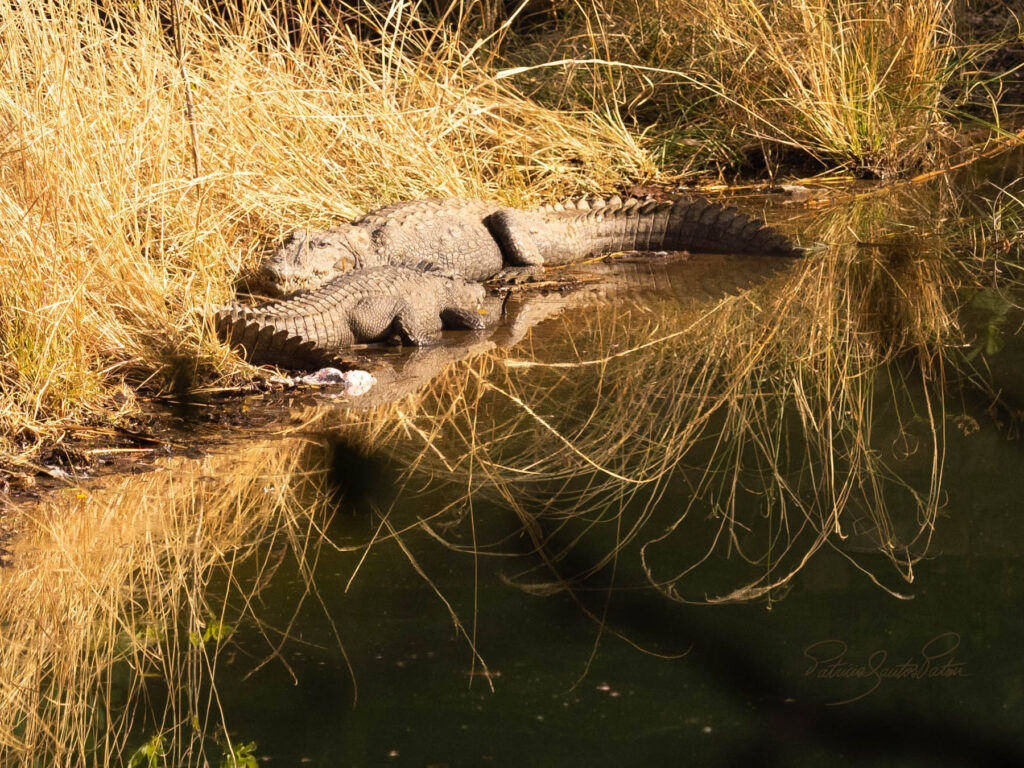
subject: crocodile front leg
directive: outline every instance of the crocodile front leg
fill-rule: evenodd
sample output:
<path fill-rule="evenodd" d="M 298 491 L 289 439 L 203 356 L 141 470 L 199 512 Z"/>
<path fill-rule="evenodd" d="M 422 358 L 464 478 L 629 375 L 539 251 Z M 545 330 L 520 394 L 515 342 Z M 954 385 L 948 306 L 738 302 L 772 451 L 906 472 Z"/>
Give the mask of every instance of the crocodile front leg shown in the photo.
<path fill-rule="evenodd" d="M 480 311 L 458 306 L 451 306 L 443 309 L 440 315 L 443 328 L 449 330 L 483 330 L 488 326 Z"/>
<path fill-rule="evenodd" d="M 349 326 L 356 341 L 366 343 L 385 340 L 394 340 L 401 344 L 421 346 L 438 341 L 441 330 L 481 330 L 485 328 L 484 318 L 477 312 L 469 308 L 455 305 L 444 306 L 433 312 L 417 311 L 406 299 L 386 296 L 367 298 L 359 302 L 352 310 Z"/>

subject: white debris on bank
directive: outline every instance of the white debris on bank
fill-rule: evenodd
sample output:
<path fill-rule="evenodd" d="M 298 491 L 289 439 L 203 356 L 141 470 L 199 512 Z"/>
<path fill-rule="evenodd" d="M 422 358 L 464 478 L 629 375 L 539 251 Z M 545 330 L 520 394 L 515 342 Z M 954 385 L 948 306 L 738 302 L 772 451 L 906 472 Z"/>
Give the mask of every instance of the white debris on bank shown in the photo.
<path fill-rule="evenodd" d="M 326 367 L 320 369 L 314 373 L 299 378 L 298 381 L 304 384 L 315 386 L 322 386 L 340 384 L 345 388 L 343 394 L 354 397 L 364 394 L 370 390 L 377 382 L 376 378 L 367 371 L 355 370 L 343 372 L 336 368 Z"/>

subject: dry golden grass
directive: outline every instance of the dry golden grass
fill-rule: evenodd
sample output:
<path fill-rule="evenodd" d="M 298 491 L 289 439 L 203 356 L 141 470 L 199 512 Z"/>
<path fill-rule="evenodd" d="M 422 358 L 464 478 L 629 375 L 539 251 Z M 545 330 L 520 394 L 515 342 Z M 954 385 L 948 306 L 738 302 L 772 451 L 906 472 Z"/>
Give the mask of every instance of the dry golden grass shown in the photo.
<path fill-rule="evenodd" d="M 517 200 L 578 188 L 595 189 L 621 174 L 648 176 L 654 167 L 632 138 L 596 117 L 544 110 L 483 70 L 455 36 L 441 33 L 429 42 L 414 18 L 392 21 L 385 46 L 357 39 L 341 27 L 322 40 L 311 35 L 302 49 L 289 48 L 286 35 L 256 2 L 245 6 L 237 24 L 204 12 L 204 3 L 181 0 L 178 14 L 182 59 L 151 5 L 113 2 L 102 5 L 122 20 L 104 27 L 95 2 L 49 3 L 30 0 L 7 12 L 1 25 L 0 168 L 0 238 L 6 245 L 0 265 L 0 349 L 3 358 L 0 451 L 17 453 L 64 422 L 107 412 L 122 381 L 166 384 L 170 362 L 185 360 L 196 377 L 240 369 L 200 326 L 193 311 L 230 299 L 235 275 L 251 266 L 272 240 L 296 226 L 316 226 L 390 200 L 428 195 L 476 195 Z M 196 142 L 188 119 L 187 91 L 191 96 Z"/>
<path fill-rule="evenodd" d="M 800 148 L 827 163 L 843 159 L 882 175 L 917 165 L 935 151 L 934 143 L 943 136 L 942 88 L 953 74 L 953 0 L 915 0 L 894 5 L 880 0 L 853 0 L 837 3 L 821 0 L 801 0 L 764 7 L 750 0 L 744 0 L 698 16 L 708 27 L 707 52 L 720 57 L 718 80 L 722 92 L 745 117 L 740 120 L 752 136 Z"/>
<path fill-rule="evenodd" d="M 209 335 L 196 314 L 229 299 L 236 283 L 280 235 L 298 226 L 319 226 L 390 200 L 428 195 L 478 195 L 521 204 L 576 191 L 598 191 L 624 180 L 665 179 L 712 166 L 752 139 L 799 148 L 825 161 L 889 171 L 918 165 L 946 131 L 939 111 L 941 87 L 952 73 L 951 1 L 917 0 L 892 6 L 873 0 L 783 3 L 602 0 L 566 9 L 553 28 L 533 28 L 530 48 L 494 2 L 344 9 L 338 4 L 242 1 L 227 10 L 205 0 L 177 0 L 160 3 L 24 0 L 0 22 L 0 174 L 0 241 L 0 454 L 13 458 L 59 438 L 61 425 L 133 412 L 137 385 L 178 386 L 247 370 Z M 669 129 L 670 143 L 661 148 L 644 133 L 647 122 Z M 663 171 L 655 156 L 690 157 Z M 523 95 L 537 84 L 541 100 Z M 589 72 L 586 88 L 573 75 Z M 511 59 L 536 66 L 509 67 Z"/>
<path fill-rule="evenodd" d="M 233 455 L 210 455 L 202 461 L 174 461 L 161 472 L 124 478 L 104 489 L 88 488 L 60 493 L 24 512 L 24 532 L 15 546 L 15 567 L 0 570 L 0 762 L 4 765 L 120 765 L 140 745 L 128 739 L 132 726 L 145 717 L 166 754 L 153 765 L 220 764 L 220 754 L 207 754 L 213 736 L 228 737 L 212 683 L 222 647 L 215 633 L 227 632 L 243 618 L 252 619 L 252 592 L 268 579 L 281 560 L 269 556 L 286 548 L 304 566 L 319 537 L 318 506 L 302 495 L 311 490 L 303 481 L 302 450 L 293 442 L 254 443 Z M 239 584 L 233 569 L 259 552 L 253 583 Z M 166 709 L 146 712 L 163 690 L 168 691 Z M 212 592 L 208 585 L 215 574 L 228 587 Z M 268 651 L 281 641 L 277 633 L 268 635 Z"/>
<path fill-rule="evenodd" d="M 674 155 L 687 154 L 695 170 L 712 160 L 733 168 L 741 148 L 755 141 L 769 150 L 769 167 L 780 149 L 811 156 L 825 166 L 843 166 L 888 177 L 941 157 L 942 142 L 953 134 L 944 113 L 943 88 L 958 74 L 953 0 L 913 0 L 896 4 L 878 0 L 801 0 L 769 3 L 741 0 L 708 3 L 691 0 L 595 0 L 575 6 L 578 17 L 560 37 L 555 51 L 563 56 L 564 79 L 557 87 L 540 79 L 535 83 L 547 93 L 561 95 L 566 105 L 582 100 L 638 118 L 642 124 L 657 120 L 684 143 L 666 150 Z M 523 56 L 528 59 L 550 55 L 551 43 Z"/>

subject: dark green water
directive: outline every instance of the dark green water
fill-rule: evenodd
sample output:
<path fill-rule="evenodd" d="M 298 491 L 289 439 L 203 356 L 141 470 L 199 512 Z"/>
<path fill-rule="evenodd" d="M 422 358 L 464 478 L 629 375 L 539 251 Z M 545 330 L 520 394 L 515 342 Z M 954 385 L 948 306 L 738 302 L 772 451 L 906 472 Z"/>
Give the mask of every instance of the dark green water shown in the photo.
<path fill-rule="evenodd" d="M 504 542 L 505 557 L 478 557 L 449 550 L 421 530 L 408 531 L 402 542 L 465 624 L 487 666 L 494 691 L 440 599 L 394 543 L 374 545 L 346 593 L 346 585 L 362 555 L 322 548 L 314 579 L 324 606 L 308 596 L 277 659 L 251 672 L 271 651 L 250 623 L 238 627 L 232 651 L 217 672 L 219 695 L 235 740 L 258 742 L 257 754 L 279 765 L 741 765 L 964 765 L 1024 757 L 1024 669 L 1020 607 L 1024 599 L 1020 494 L 1023 445 L 1007 425 L 965 398 L 947 419 L 943 506 L 927 556 L 915 565 L 913 584 L 904 583 L 867 537 L 850 536 L 816 553 L 794 580 L 771 599 L 725 605 L 680 604 L 654 590 L 638 567 L 638 546 L 625 547 L 613 575 L 609 567 L 575 584 L 574 594 L 532 595 L 505 580 L 535 582 L 551 578 L 523 537 Z M 289 556 L 260 596 L 259 618 L 271 626 L 286 626 L 306 588 Z M 1023 393 L 1024 345 L 1013 335 L 991 360 L 992 378 L 1007 397 Z M 519 526 L 508 506 L 484 499 L 473 508 L 478 541 L 496 541 Z M 327 533 L 336 543 L 365 543 L 378 523 L 373 514 L 343 505 Z M 691 561 L 719 524 L 702 510 L 687 517 L 687 531 L 672 556 Z M 706 593 L 701 580 L 742 582 L 749 569 L 723 557 L 687 580 L 686 592 L 697 599 Z M 614 534 L 583 537 L 558 568 L 564 574 L 583 570 L 607 551 Z M 672 523 L 689 500 L 683 478 L 672 478 L 653 513 L 650 530 Z M 406 523 L 439 507 L 444 494 L 429 493 L 395 506 L 391 519 Z M 900 478 L 916 487 L 926 486 L 932 474 L 930 451 L 903 459 Z M 909 599 L 898 599 L 876 585 L 843 555 L 844 545 L 860 566 Z M 354 675 L 349 670 L 326 616 L 335 622 Z M 966 414 L 977 426 L 966 436 L 954 423 Z M 915 516 L 894 493 L 892 512 Z"/>
<path fill-rule="evenodd" d="M 224 722 L 234 743 L 257 742 L 255 753 L 265 764 L 295 766 L 1002 765 L 1024 764 L 1024 562 L 1024 440 L 1024 316 L 1001 288 L 958 283 L 967 347 L 944 349 L 944 377 L 922 379 L 920 357 L 906 353 L 864 375 L 872 380 L 870 453 L 882 463 L 841 500 L 841 535 L 826 524 L 835 500 L 821 489 L 830 462 L 842 480 L 850 447 L 837 442 L 833 455 L 810 448 L 809 428 L 789 401 L 769 427 L 778 431 L 776 465 L 790 490 L 781 494 L 767 467 L 741 446 L 731 514 L 724 514 L 729 464 L 716 440 L 728 427 L 719 412 L 665 479 L 630 494 L 590 470 L 575 478 L 520 478 L 505 498 L 477 474 L 467 502 L 465 473 L 449 478 L 429 463 L 410 469 L 411 451 L 362 445 L 345 430 L 317 426 L 308 469 L 328 475 L 340 500 L 327 506 L 328 527 L 306 578 L 287 544 L 268 554 L 281 561 L 219 655 L 215 680 Z M 537 412 L 564 431 L 581 419 L 615 439 L 617 419 L 647 420 L 647 440 L 672 418 L 673 380 L 646 397 L 642 375 L 618 392 L 592 369 L 550 375 L 550 398 L 532 389 Z M 510 403 L 494 397 L 475 412 L 496 456 L 526 466 L 564 450 L 536 420 L 509 421 Z M 590 326 L 581 310 L 535 330 L 532 342 L 573 349 L 566 328 Z M 797 573 L 781 587 L 744 601 L 711 602 L 768 574 Z M 891 560 L 880 549 L 880 537 L 906 542 L 930 528 L 924 518 L 930 496 L 939 510 L 933 529 Z M 452 504 L 464 516 L 450 527 L 432 526 L 448 546 L 415 523 Z M 895 321 L 872 309 L 857 321 L 881 338 L 893 336 Z M 244 591 L 257 579 L 255 558 L 233 572 Z M 615 352 L 617 338 L 590 331 L 605 344 L 582 358 Z M 644 404 L 645 413 L 604 409 L 617 400 Z M 381 528 L 380 510 L 401 534 L 401 548 Z M 721 485 L 702 486 L 704 471 L 715 462 Z M 437 446 L 451 457 L 460 442 L 442 434 Z M 652 380 L 672 362 L 650 358 Z M 229 598 L 228 620 L 242 611 L 238 596 Z M 511 431 L 500 440 L 486 430 L 508 423 Z M 895 258 L 878 274 L 891 275 L 905 263 Z M 783 538 L 794 543 L 790 552 L 772 550 Z M 822 529 L 830 534 L 821 548 L 811 546 Z M 881 302 L 905 312 L 915 302 Z M 140 743 L 154 726 L 137 724 Z M 879 290 L 868 278 L 850 285 Z"/>
<path fill-rule="evenodd" d="M 472 656 L 441 605 L 394 547 L 381 546 L 347 595 L 341 592 L 353 562 L 327 556 L 319 566 L 317 584 L 339 627 L 360 691 L 354 703 L 352 680 L 317 607 L 300 614 L 298 638 L 330 646 L 316 649 L 291 641 L 282 653 L 299 682 L 274 660 L 246 681 L 224 683 L 247 672 L 268 649 L 242 632 L 236 662 L 220 670 L 222 700 L 237 738 L 259 742 L 259 753 L 289 766 L 308 758 L 312 765 L 517 765 L 780 764 L 965 765 L 1002 750 L 1021 755 L 1020 715 L 1024 706 L 1024 665 L 1021 660 L 1019 523 L 1016 509 L 965 503 L 964 526 L 1002 529 L 1006 537 L 962 541 L 963 552 L 939 555 L 918 567 L 911 602 L 897 601 L 878 589 L 839 557 L 823 552 L 783 599 L 773 605 L 683 606 L 643 591 L 625 591 L 627 576 L 606 607 L 608 628 L 665 653 L 689 651 L 682 659 L 656 659 L 605 633 L 588 667 L 598 634 L 593 622 L 568 597 L 531 598 L 501 583 L 502 568 L 484 563 L 478 578 L 477 644 L 494 677 L 495 692 L 470 674 Z M 470 617 L 474 598 L 472 567 L 432 551 L 433 541 L 416 547 L 418 559 L 450 601 Z M 274 606 L 291 606 L 302 584 L 280 573 L 264 596 L 263 619 L 273 623 Z M 994 478 L 981 470 L 964 495 L 982 493 Z M 605 610 L 605 594 L 591 593 L 581 599 L 594 613 Z"/>

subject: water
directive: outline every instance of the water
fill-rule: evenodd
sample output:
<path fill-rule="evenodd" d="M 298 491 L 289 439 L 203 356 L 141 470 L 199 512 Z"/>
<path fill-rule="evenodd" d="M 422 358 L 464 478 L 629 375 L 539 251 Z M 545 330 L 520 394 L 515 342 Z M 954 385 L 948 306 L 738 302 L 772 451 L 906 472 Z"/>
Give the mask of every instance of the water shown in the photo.
<path fill-rule="evenodd" d="M 979 427 L 968 436 L 953 428 L 947 433 L 943 513 L 911 584 L 901 583 L 870 537 L 850 530 L 847 539 L 817 553 L 775 600 L 714 606 L 675 604 L 653 590 L 636 563 L 636 547 L 623 550 L 613 578 L 607 570 L 565 592 L 541 598 L 512 587 L 504 579 L 549 580 L 539 556 L 492 558 L 455 554 L 416 529 L 403 536 L 404 546 L 474 635 L 495 691 L 441 602 L 397 545 L 374 546 L 347 594 L 344 589 L 362 553 L 323 552 L 316 571 L 316 586 L 340 632 L 358 692 L 321 606 L 307 602 L 284 654 L 250 677 L 221 688 L 222 702 L 241 739 L 255 739 L 274 763 L 322 765 L 557 765 L 740 764 L 744 763 L 890 765 L 979 764 L 1002 753 L 1022 755 L 1019 725 L 1024 706 L 1024 666 L 1019 655 L 1022 627 L 1013 607 L 1023 599 L 1017 470 L 1021 446 L 975 411 Z M 261 619 L 283 627 L 305 585 L 295 572 L 282 568 L 262 594 Z M 518 526 L 507 506 L 494 502 L 474 509 L 479 541 L 497 540 Z M 271 650 L 250 629 L 239 633 L 236 661 L 222 672 L 237 681 Z M 365 541 L 376 524 L 369 516 L 339 514 L 328 534 L 338 541 Z M 689 501 L 682 486 L 672 483 L 655 510 L 651 528 L 670 522 Z M 608 545 L 600 537 L 571 549 L 559 572 L 583 571 Z M 428 499 L 399 504 L 392 514 L 403 523 L 437 507 Z M 905 458 L 903 480 L 929 479 L 929 460 L 913 456 Z M 1020 370 L 1021 345 L 1004 349 L 1008 377 Z M 717 520 L 688 517 L 693 538 L 718 527 Z M 873 583 L 862 567 L 910 599 L 897 599 Z M 702 579 L 694 578 L 689 591 L 696 600 L 702 596 Z M 530 548 L 512 540 L 502 550 L 508 554 Z"/>
<path fill-rule="evenodd" d="M 480 483 L 472 511 L 476 544 L 502 556 L 456 553 L 413 525 L 460 495 L 456 487 L 397 499 L 388 519 L 402 534 L 402 548 L 387 541 L 374 546 L 345 592 L 363 552 L 321 551 L 314 582 L 325 607 L 309 599 L 281 656 L 220 693 L 239 740 L 254 739 L 274 762 L 311 765 L 632 764 L 777 762 L 781 764 L 963 764 L 1005 752 L 1020 755 L 1024 684 L 1020 622 L 1007 610 L 1022 598 L 1017 494 L 1020 447 L 982 408 L 951 397 L 945 425 L 941 510 L 933 535 L 919 534 L 911 584 L 878 548 L 877 533 L 863 499 L 848 502 L 843 534 L 815 554 L 793 580 L 769 597 L 741 604 L 689 605 L 668 600 L 650 584 L 699 561 L 723 527 L 710 502 L 700 503 L 679 522 L 711 447 L 698 445 L 656 493 L 641 492 L 608 511 L 582 513 L 605 522 L 564 521 L 544 498 L 566 494 L 560 481 L 524 488 L 523 508 L 544 530 L 546 556 L 559 558 L 552 571 L 532 548 L 513 509 Z M 925 494 L 935 474 L 923 399 L 912 383 L 894 393 L 879 382 L 876 436 L 898 474 L 884 489 L 894 530 L 910 541 L 920 512 L 902 484 Z M 766 558 L 763 489 L 739 495 L 736 547 L 714 549 L 712 562 L 679 582 L 679 595 L 699 603 L 757 578 L 768 563 L 749 565 L 736 555 Z M 261 620 L 284 627 L 305 584 L 295 571 L 283 567 L 261 594 Z M 355 516 L 341 503 L 328 537 L 360 547 L 379 524 L 369 502 Z M 1022 349 L 1015 335 L 992 360 L 991 384 L 1005 393 L 1019 387 Z M 271 651 L 251 627 L 239 633 L 235 680 Z M 634 523 L 644 532 L 595 574 L 580 578 L 608 555 Z M 571 581 L 555 594 L 539 597 L 509 583 L 550 584 L 560 577 Z M 341 444 L 341 487 L 365 472 L 351 467 L 351 447 Z M 391 479 L 403 473 L 401 458 L 367 473 Z M 457 546 L 473 547 L 465 520 L 449 536 Z M 650 544 L 670 525 L 686 526 L 662 545 Z M 639 567 L 642 542 L 654 574 Z M 535 422 L 522 442 L 539 439 Z M 895 363 L 913 381 L 914 366 Z M 807 538 L 794 535 L 799 557 Z M 327 618 L 339 625 L 340 648 Z M 873 582 L 873 577 L 905 599 L 897 598 Z M 448 604 L 466 631 L 455 629 Z M 1004 324 L 1020 325 L 1019 313 Z"/>
<path fill-rule="evenodd" d="M 666 764 L 685 756 L 699 763 L 732 764 L 769 754 L 780 763 L 933 764 L 948 756 L 958 765 L 995 750 L 1001 741 L 1018 751 L 1022 687 L 1019 621 L 1006 612 L 1021 596 L 1018 538 L 1011 508 L 995 514 L 989 508 L 972 521 L 1011 534 L 994 547 L 954 537 L 954 550 L 918 566 L 911 601 L 897 601 L 877 588 L 841 557 L 827 552 L 817 556 L 785 598 L 771 605 L 683 606 L 649 594 L 641 579 L 619 576 L 617 594 L 581 594 L 582 606 L 566 595 L 538 599 L 506 586 L 499 577 L 510 569 L 484 562 L 475 594 L 472 566 L 430 553 L 430 541 L 419 542 L 417 559 L 447 598 L 468 618 L 477 603 L 477 648 L 487 662 L 496 691 L 471 675 L 473 658 L 443 607 L 396 549 L 382 546 L 347 595 L 340 590 L 351 570 L 332 556 L 322 561 L 317 584 L 340 629 L 360 689 L 356 702 L 349 672 L 318 609 L 301 614 L 297 640 L 327 643 L 327 649 L 290 643 L 286 658 L 299 684 L 280 663 L 272 662 L 255 675 L 220 691 L 239 738 L 258 740 L 261 752 L 284 764 L 357 765 L 578 764 Z M 279 577 L 262 597 L 269 606 L 290 606 L 301 583 Z M 270 649 L 245 632 L 239 654 L 262 658 Z M 642 653 L 615 634 L 662 654 L 687 654 L 671 660 Z M 228 678 L 249 670 L 252 664 L 241 661 L 224 669 Z M 606 618 L 604 636 L 585 610 Z M 886 565 L 878 558 L 861 558 L 869 567 Z M 271 609 L 264 620 L 286 620 Z"/>
<path fill-rule="evenodd" d="M 754 258 L 614 266 L 633 273 L 630 292 L 597 290 L 509 301 L 510 320 L 498 331 L 417 354 L 393 353 L 377 391 L 356 408 L 312 394 L 225 406 L 275 414 L 270 421 L 199 461 L 184 460 L 80 502 L 125 515 L 110 551 L 137 550 L 157 564 L 127 592 L 136 598 L 135 644 L 152 627 L 150 667 L 140 651 L 112 664 L 112 723 L 125 711 L 135 714 L 111 750 L 124 760 L 155 735 L 164 735 L 165 763 L 218 764 L 230 744 L 270 765 L 352 766 L 579 765 L 958 765 L 1022 763 L 1024 699 L 1020 496 L 1023 324 L 1018 265 L 985 254 L 968 257 L 955 229 L 941 235 L 958 260 L 935 249 L 935 219 L 1017 214 L 984 173 L 954 192 L 941 185 L 852 201 L 821 213 L 795 213 L 805 237 L 830 244 L 828 254 L 780 271 Z M 856 248 L 849 236 L 874 243 L 893 230 L 901 236 L 876 248 Z M 149 670 L 144 697 L 131 683 L 137 670 Z M 754 282 L 762 286 L 716 305 L 721 296 Z M 223 641 L 202 632 L 223 628 Z"/>

